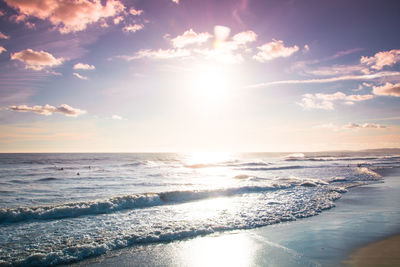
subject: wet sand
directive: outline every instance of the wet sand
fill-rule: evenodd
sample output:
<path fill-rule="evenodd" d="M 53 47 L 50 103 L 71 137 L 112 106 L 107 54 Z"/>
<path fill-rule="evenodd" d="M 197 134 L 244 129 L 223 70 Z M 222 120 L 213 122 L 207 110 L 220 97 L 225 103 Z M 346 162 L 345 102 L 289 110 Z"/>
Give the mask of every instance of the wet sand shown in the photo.
<path fill-rule="evenodd" d="M 358 249 L 351 254 L 347 263 L 351 266 L 400 266 L 400 235 L 395 235 L 383 240 L 372 243 L 364 247 Z"/>

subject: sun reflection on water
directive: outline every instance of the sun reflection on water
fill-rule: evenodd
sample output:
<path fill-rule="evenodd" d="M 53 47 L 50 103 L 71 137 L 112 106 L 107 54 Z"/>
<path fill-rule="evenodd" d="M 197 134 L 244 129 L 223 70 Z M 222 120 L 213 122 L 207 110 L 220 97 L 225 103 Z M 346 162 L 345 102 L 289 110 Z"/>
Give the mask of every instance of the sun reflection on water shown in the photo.
<path fill-rule="evenodd" d="M 229 235 L 214 236 L 201 238 L 194 240 L 186 247 L 181 251 L 182 257 L 185 261 L 183 265 L 188 266 L 253 266 L 254 256 L 257 249 L 257 245 L 249 236 L 242 234 L 227 234 Z"/>

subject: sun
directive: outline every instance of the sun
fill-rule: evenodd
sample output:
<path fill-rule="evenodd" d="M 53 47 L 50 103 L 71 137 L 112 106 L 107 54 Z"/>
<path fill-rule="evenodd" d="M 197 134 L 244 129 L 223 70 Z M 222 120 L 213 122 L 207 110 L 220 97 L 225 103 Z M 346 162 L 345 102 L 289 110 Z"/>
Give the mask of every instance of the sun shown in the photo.
<path fill-rule="evenodd" d="M 190 84 L 191 89 L 191 94 L 196 98 L 198 102 L 209 105 L 224 102 L 228 96 L 229 92 L 233 86 L 233 79 L 232 75 L 229 75 L 229 70 L 223 66 L 213 65 L 201 65 L 194 68 L 191 79 Z"/>

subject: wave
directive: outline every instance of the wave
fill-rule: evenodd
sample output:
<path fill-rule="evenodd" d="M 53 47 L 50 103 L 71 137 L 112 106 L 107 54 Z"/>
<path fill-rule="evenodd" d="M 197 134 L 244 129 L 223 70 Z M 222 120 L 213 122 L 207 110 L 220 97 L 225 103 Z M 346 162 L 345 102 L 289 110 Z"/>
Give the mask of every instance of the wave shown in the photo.
<path fill-rule="evenodd" d="M 367 156 L 363 157 L 358 156 L 354 157 L 350 156 L 343 156 L 339 157 L 327 156 L 311 157 L 305 156 L 303 153 L 303 156 L 296 156 L 298 157 L 292 156 L 288 156 L 283 159 L 286 161 L 351 161 L 382 160 L 386 161 L 393 160 L 400 160 L 400 156 L 399 155 L 389 156 Z"/>
<path fill-rule="evenodd" d="M 290 210 L 283 210 L 281 213 L 261 218 L 254 218 L 250 220 L 245 219 L 232 221 L 231 223 L 224 224 L 212 223 L 193 226 L 194 225 L 178 225 L 172 228 L 169 226 L 164 229 L 157 227 L 147 231 L 119 233 L 108 238 L 104 238 L 80 240 L 74 240 L 66 245 L 58 246 L 54 245 L 51 250 L 47 252 L 37 253 L 25 257 L 5 258 L 9 261 L 0 260 L 0 266 L 52 266 L 62 264 L 67 264 L 80 261 L 86 258 L 103 255 L 109 251 L 139 245 L 169 242 L 204 235 L 225 231 L 251 229 L 282 222 L 291 221 L 316 215 L 335 206 L 334 202 L 341 197 L 340 190 L 338 187 L 337 190 L 333 190 L 324 193 L 323 197 L 317 196 L 309 201 L 313 204 L 306 207 L 301 205 Z M 280 203 L 272 201 L 268 205 L 275 205 Z"/>
<path fill-rule="evenodd" d="M 67 218 L 90 215 L 102 214 L 116 212 L 121 210 L 143 208 L 162 205 L 173 204 L 177 204 L 210 198 L 232 196 L 250 193 L 254 193 L 288 188 L 293 185 L 287 184 L 275 184 L 268 186 L 245 186 L 212 190 L 194 191 L 172 191 L 157 193 L 149 193 L 112 197 L 112 198 L 93 201 L 68 203 L 49 206 L 6 208 L 0 209 L 0 223 L 12 223 L 33 220 L 50 220 Z"/>
<path fill-rule="evenodd" d="M 262 171 L 279 170 L 296 169 L 306 168 L 305 166 L 293 165 L 294 166 L 289 166 L 271 167 L 261 167 L 257 168 L 257 167 L 244 168 L 240 168 L 240 170 L 257 171 Z"/>

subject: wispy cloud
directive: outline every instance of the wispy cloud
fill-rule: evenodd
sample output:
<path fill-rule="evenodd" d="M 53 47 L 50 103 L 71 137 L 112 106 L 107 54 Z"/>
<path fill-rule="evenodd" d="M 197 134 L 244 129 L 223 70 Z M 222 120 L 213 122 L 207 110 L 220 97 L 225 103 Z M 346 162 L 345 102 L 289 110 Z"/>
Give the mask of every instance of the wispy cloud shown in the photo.
<path fill-rule="evenodd" d="M 114 18 L 113 21 L 114 24 L 118 24 L 125 19 L 124 18 L 123 16 L 118 16 Z"/>
<path fill-rule="evenodd" d="M 328 78 L 313 79 L 297 80 L 289 80 L 275 81 L 263 83 L 255 84 L 247 86 L 245 87 L 247 88 L 251 88 L 266 87 L 275 85 L 296 84 L 313 84 L 330 83 L 342 81 L 355 80 L 372 80 L 381 78 L 386 77 L 400 76 L 400 72 L 392 71 L 386 71 L 384 72 L 378 72 L 373 74 L 359 75 L 347 75 Z"/>
<path fill-rule="evenodd" d="M 112 118 L 114 120 L 123 120 L 123 118 L 121 116 L 117 115 L 113 115 Z"/>
<path fill-rule="evenodd" d="M 74 108 L 66 104 L 63 104 L 58 107 L 55 107 L 47 104 L 43 106 L 37 105 L 31 107 L 26 105 L 12 106 L 8 106 L 9 110 L 20 112 L 31 112 L 47 116 L 51 115 L 54 113 L 58 113 L 71 117 L 76 117 L 82 114 L 85 114 L 86 112 L 85 110 L 77 109 L 79 108 Z"/>
<path fill-rule="evenodd" d="M 400 83 L 394 84 L 388 82 L 384 85 L 380 86 L 373 86 L 373 93 L 377 95 L 391 96 L 400 97 Z"/>
<path fill-rule="evenodd" d="M 212 36 L 212 35 L 206 32 L 201 33 L 197 33 L 192 29 L 190 29 L 186 31 L 181 35 L 179 35 L 171 40 L 172 45 L 176 48 L 182 48 L 186 46 L 195 44 L 199 45 L 204 43 L 208 41 Z"/>
<path fill-rule="evenodd" d="M 8 51 L 2 46 L 0 46 L 0 54 L 1 54 L 6 51 Z"/>
<path fill-rule="evenodd" d="M 51 54 L 47 52 L 43 51 L 35 51 L 31 49 L 28 49 L 15 53 L 12 54 L 11 57 L 12 60 L 18 60 L 24 63 L 26 68 L 29 69 L 38 70 L 36 71 L 41 70 L 46 67 L 52 67 L 60 65 L 65 60 L 62 58 L 56 58 Z"/>
<path fill-rule="evenodd" d="M 147 49 L 145 50 L 141 50 L 137 52 L 134 56 L 118 56 L 118 58 L 121 58 L 126 60 L 129 61 L 137 59 L 145 58 L 156 59 L 166 59 L 179 58 L 183 58 L 187 57 L 191 55 L 190 51 L 185 49 L 165 49 L 153 50 Z"/>
<path fill-rule="evenodd" d="M 74 76 L 80 79 L 84 80 L 88 80 L 88 77 L 82 75 L 78 73 L 73 73 Z"/>
<path fill-rule="evenodd" d="M 123 28 L 123 31 L 128 32 L 134 33 L 135 32 L 143 29 L 144 27 L 144 25 L 142 24 L 135 24 L 133 25 L 128 25 Z"/>
<path fill-rule="evenodd" d="M 342 130 L 357 129 L 387 129 L 388 127 L 384 125 L 372 123 L 358 123 L 350 122 L 344 125 L 336 125 L 332 123 L 328 123 L 314 126 L 313 128 L 318 129 L 324 129 L 338 131 Z"/>
<path fill-rule="evenodd" d="M 343 128 L 352 129 L 362 128 L 377 129 L 383 129 L 388 127 L 383 125 L 371 123 L 358 124 L 356 123 L 349 123 L 345 125 L 344 124 Z"/>
<path fill-rule="evenodd" d="M 299 48 L 297 45 L 290 47 L 285 47 L 283 41 L 281 40 L 272 40 L 274 41 L 270 42 L 258 47 L 259 51 L 253 58 L 259 62 L 263 62 L 267 61 L 281 57 L 288 57 L 290 56 L 299 50 Z"/>
<path fill-rule="evenodd" d="M 16 9 L 20 12 L 20 15 L 28 16 L 32 16 L 43 20 L 47 19 L 52 24 L 58 27 L 58 30 L 63 33 L 75 32 L 85 30 L 89 24 L 94 23 L 103 18 L 112 17 L 122 12 L 125 8 L 121 2 L 117 0 L 108 0 L 103 7 L 102 1 L 98 0 L 88 1 L 90 0 L 68 1 L 51 0 L 41 1 L 31 1 L 9 0 L 4 0 L 8 5 Z"/>
<path fill-rule="evenodd" d="M 333 94 L 324 94 L 320 93 L 314 94 L 304 94 L 302 99 L 300 103 L 297 103 L 305 109 L 319 109 L 332 110 L 334 109 L 334 105 L 333 101 L 341 101 L 345 104 L 353 104 L 356 102 L 368 100 L 373 98 L 375 96 L 369 94 L 363 95 L 347 95 L 342 92 L 337 92 Z"/>
<path fill-rule="evenodd" d="M 360 60 L 361 63 L 366 65 L 371 66 L 372 69 L 379 70 L 386 66 L 392 66 L 398 62 L 400 61 L 400 50 L 392 50 L 388 51 L 382 51 L 377 53 L 373 56 L 371 57 L 367 57 L 363 56 Z"/>
<path fill-rule="evenodd" d="M 78 63 L 74 65 L 73 68 L 73 69 L 88 70 L 94 70 L 95 68 L 95 66 L 93 65 L 91 65 L 83 63 Z"/>
<path fill-rule="evenodd" d="M 1 32 L 0 33 L 0 39 L 9 39 L 10 37 L 6 35 Z"/>

